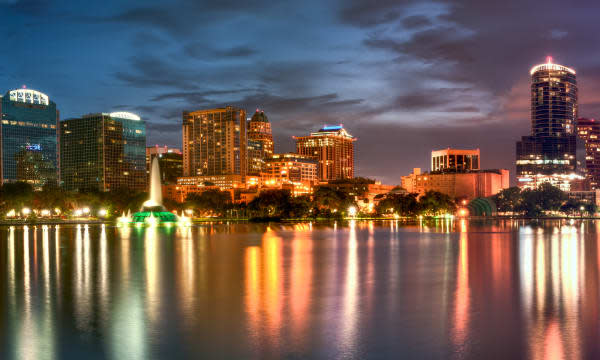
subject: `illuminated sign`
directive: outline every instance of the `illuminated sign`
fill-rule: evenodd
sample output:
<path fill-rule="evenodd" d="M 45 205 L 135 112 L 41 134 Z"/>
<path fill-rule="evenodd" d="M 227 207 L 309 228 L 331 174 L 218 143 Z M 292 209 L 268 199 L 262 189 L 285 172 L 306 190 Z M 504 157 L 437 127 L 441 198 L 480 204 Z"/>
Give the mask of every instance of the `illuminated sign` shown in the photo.
<path fill-rule="evenodd" d="M 27 103 L 43 105 L 49 105 L 49 99 L 47 95 L 35 90 L 27 89 L 20 89 L 16 90 L 9 91 L 9 99 L 12 101 Z"/>
<path fill-rule="evenodd" d="M 39 144 L 30 144 L 32 145 L 27 145 L 25 148 L 30 151 L 41 151 L 41 145 Z"/>

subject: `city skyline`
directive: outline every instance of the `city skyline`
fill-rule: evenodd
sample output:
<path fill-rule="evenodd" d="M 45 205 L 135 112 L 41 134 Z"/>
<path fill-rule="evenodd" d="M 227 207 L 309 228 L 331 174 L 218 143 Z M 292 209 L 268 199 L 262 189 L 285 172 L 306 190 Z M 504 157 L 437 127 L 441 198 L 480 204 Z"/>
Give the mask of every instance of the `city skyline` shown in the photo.
<path fill-rule="evenodd" d="M 294 151 L 293 135 L 341 122 L 361 140 L 356 162 L 357 174 L 393 183 L 413 168 L 427 162 L 429 149 L 448 147 L 480 148 L 486 154 L 486 168 L 507 168 L 514 172 L 514 140 L 529 130 L 528 70 L 548 56 L 577 70 L 580 93 L 580 117 L 598 117 L 598 68 L 591 45 L 596 41 L 592 16 L 599 5 L 590 3 L 581 4 L 565 16 L 563 3 L 550 1 L 542 8 L 517 2 L 511 7 L 469 2 L 383 2 L 368 6 L 356 1 L 305 6 L 262 2 L 210 4 L 206 3 L 169 5 L 165 2 L 111 2 L 77 9 L 65 2 L 17 1 L 0 2 L 1 20 L 12 29 L 5 39 L 12 52 L 2 53 L 3 73 L 0 78 L 8 90 L 26 85 L 47 94 L 60 106 L 62 119 L 100 111 L 133 111 L 148 120 L 149 144 L 157 143 L 180 147 L 180 112 L 229 104 L 251 110 L 259 107 L 269 114 L 279 152 Z M 60 15 L 61 24 L 51 24 L 45 19 Z M 30 46 L 34 35 L 40 46 Z M 411 150 L 415 156 L 397 156 Z M 481 140 L 492 132 L 495 139 Z"/>

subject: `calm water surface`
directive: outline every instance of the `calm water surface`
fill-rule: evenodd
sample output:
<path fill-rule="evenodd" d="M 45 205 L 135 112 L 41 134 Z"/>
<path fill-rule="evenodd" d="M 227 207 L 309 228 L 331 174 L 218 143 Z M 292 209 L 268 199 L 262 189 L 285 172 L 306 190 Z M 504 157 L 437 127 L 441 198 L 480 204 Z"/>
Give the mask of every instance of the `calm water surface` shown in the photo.
<path fill-rule="evenodd" d="M 125 229 L 109 226 L 0 227 L 0 359 L 155 359 L 220 358 L 231 359 L 314 358 L 331 359 L 432 358 L 600 358 L 600 248 L 598 241 L 600 222 L 551 221 L 532 223 L 520 221 L 470 222 L 461 221 L 406 225 L 395 222 L 357 222 L 321 225 L 208 224 L 189 228 Z"/>

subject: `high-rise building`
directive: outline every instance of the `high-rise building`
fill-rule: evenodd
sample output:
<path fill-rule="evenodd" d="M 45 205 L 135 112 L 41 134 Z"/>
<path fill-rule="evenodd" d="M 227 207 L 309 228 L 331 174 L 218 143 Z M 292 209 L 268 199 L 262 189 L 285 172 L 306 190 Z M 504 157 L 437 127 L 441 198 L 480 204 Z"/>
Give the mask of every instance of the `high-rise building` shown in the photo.
<path fill-rule="evenodd" d="M 431 156 L 431 172 L 459 172 L 480 170 L 480 149 L 467 150 L 463 150 L 447 148 L 442 150 L 433 150 Z"/>
<path fill-rule="evenodd" d="M 146 148 L 146 168 L 148 176 L 149 176 L 151 162 L 154 157 L 158 158 L 162 184 L 169 184 L 177 182 L 177 178 L 183 176 L 183 155 L 180 149 L 170 148 L 167 146 L 162 146 L 156 145 Z"/>
<path fill-rule="evenodd" d="M 26 181 L 38 189 L 48 183 L 57 184 L 59 179 L 58 136 L 59 113 L 54 102 L 49 100 L 48 96 L 38 91 L 24 88 L 10 91 L 0 99 L 0 184 L 5 182 Z"/>
<path fill-rule="evenodd" d="M 293 137 L 296 141 L 296 152 L 300 154 L 312 157 L 318 162 L 318 179 L 324 181 L 354 178 L 354 145 L 353 143 L 356 139 L 346 131 L 341 124 L 336 126 L 326 126 L 317 132 L 312 133 L 308 136 L 300 137 Z"/>
<path fill-rule="evenodd" d="M 247 171 L 246 111 L 242 109 L 228 106 L 223 108 L 194 111 L 183 113 L 183 148 L 184 176 L 229 175 L 238 175 L 244 177 Z"/>
<path fill-rule="evenodd" d="M 577 137 L 575 130 L 577 115 L 577 92 L 576 73 L 573 69 L 560 65 L 552 63 L 552 59 L 548 57 L 548 62 L 533 67 L 530 72 L 531 78 L 531 135 L 523 137 L 516 145 L 516 158 L 517 178 L 519 186 L 527 188 L 535 188 L 544 182 L 548 182 L 565 190 L 569 190 L 571 181 L 582 178 L 577 172 Z"/>
<path fill-rule="evenodd" d="M 577 133 L 580 139 L 584 140 L 585 146 L 585 175 L 592 190 L 600 189 L 600 121 L 593 119 L 581 118 L 577 120 Z"/>
<path fill-rule="evenodd" d="M 274 152 L 274 143 L 270 124 L 267 117 L 262 110 L 257 109 L 253 116 L 247 124 L 248 134 L 247 132 L 248 144 L 248 174 L 255 175 L 259 174 L 264 166 L 265 160 L 272 156 Z"/>
<path fill-rule="evenodd" d="M 146 160 L 146 129 L 144 121 L 137 115 L 126 112 L 114 112 L 112 113 L 101 113 L 85 115 L 80 118 L 68 119 L 60 122 L 61 166 L 61 180 L 65 189 L 84 191 L 94 189 L 102 191 L 108 191 L 123 188 L 135 191 L 147 191 Z"/>

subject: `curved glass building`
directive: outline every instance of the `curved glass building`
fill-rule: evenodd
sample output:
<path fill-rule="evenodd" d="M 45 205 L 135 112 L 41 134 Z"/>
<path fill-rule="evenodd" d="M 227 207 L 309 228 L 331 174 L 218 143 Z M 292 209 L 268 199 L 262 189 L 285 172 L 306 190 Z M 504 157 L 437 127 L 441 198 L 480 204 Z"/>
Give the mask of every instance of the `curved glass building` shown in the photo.
<path fill-rule="evenodd" d="M 579 147 L 576 132 L 577 108 L 577 86 L 575 70 L 562 65 L 554 64 L 549 56 L 547 63 L 534 66 L 530 71 L 531 79 L 531 135 L 523 137 L 516 145 L 516 162 L 517 178 L 519 186 L 530 188 L 535 188 L 544 182 L 548 182 L 565 190 L 570 190 L 572 181 L 584 178 L 579 172 L 577 157 Z"/>
<path fill-rule="evenodd" d="M 38 189 L 48 183 L 57 184 L 59 172 L 58 161 L 58 129 L 59 115 L 55 103 L 49 100 L 47 95 L 35 90 L 23 88 L 7 92 L 5 96 L 0 97 L 0 184 L 5 182 L 26 181 Z"/>
<path fill-rule="evenodd" d="M 574 134 L 576 125 L 578 96 L 577 90 L 576 73 L 573 69 L 560 65 L 552 63 L 552 59 L 548 58 L 548 63 L 535 66 L 531 69 L 531 110 L 532 132 L 532 136 L 551 137 L 560 137 L 569 134 Z"/>

